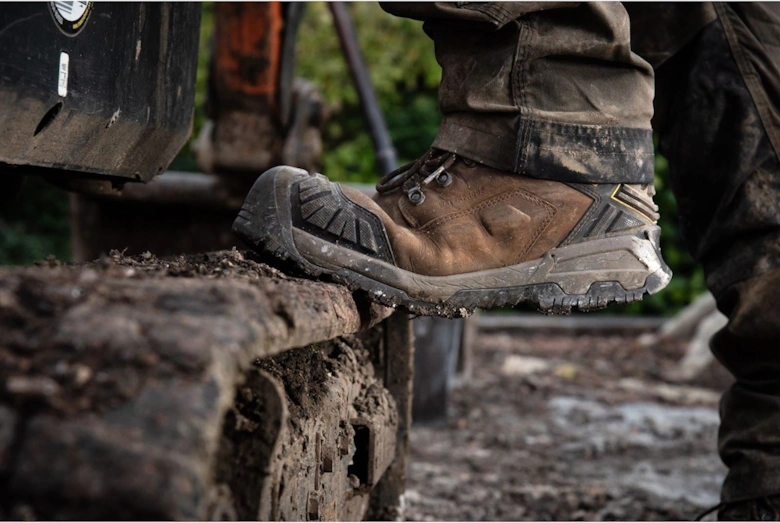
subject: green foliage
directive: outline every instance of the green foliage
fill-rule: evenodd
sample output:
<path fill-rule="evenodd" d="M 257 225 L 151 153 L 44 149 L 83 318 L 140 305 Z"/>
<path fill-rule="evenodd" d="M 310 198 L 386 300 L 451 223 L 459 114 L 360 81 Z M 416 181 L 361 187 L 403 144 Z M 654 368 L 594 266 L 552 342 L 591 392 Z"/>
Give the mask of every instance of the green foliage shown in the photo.
<path fill-rule="evenodd" d="M 25 265 L 44 258 L 51 254 L 61 260 L 69 260 L 71 255 L 70 228 L 67 193 L 35 177 L 27 177 L 18 199 L 14 201 L 3 201 L 0 216 L 0 265 Z"/>
<path fill-rule="evenodd" d="M 395 17 L 383 12 L 378 4 L 372 3 L 349 3 L 349 8 L 356 27 L 363 56 L 368 66 L 372 83 L 379 99 L 393 107 L 398 107 L 404 92 L 413 92 L 425 89 L 437 90 L 441 77 L 441 72 L 434 55 L 433 43 L 423 34 L 421 22 Z M 315 82 L 328 102 L 337 110 L 342 106 L 358 105 L 358 96 L 352 85 L 327 5 L 321 2 L 307 4 L 306 13 L 302 22 L 296 52 L 296 68 L 298 75 Z"/>
<path fill-rule="evenodd" d="M 375 3 L 350 3 L 349 8 L 357 30 L 362 53 L 401 163 L 417 158 L 428 148 L 436 134 L 441 117 L 438 110 L 437 91 L 442 72 L 435 59 L 432 41 L 423 34 L 421 22 L 394 17 L 386 13 Z M 328 7 L 322 2 L 308 4 L 302 25 L 296 50 L 296 74 L 315 83 L 325 98 L 330 110 L 330 118 L 323 137 L 325 153 L 321 168 L 332 180 L 374 183 L 379 175 L 372 141 L 360 109 L 357 93 L 353 86 Z"/>

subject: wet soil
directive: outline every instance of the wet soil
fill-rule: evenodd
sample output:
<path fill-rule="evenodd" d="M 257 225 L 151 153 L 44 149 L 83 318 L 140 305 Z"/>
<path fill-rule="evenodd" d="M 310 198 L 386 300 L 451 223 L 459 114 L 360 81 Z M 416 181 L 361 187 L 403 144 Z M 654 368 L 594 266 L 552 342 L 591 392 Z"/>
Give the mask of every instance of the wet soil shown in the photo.
<path fill-rule="evenodd" d="M 669 383 L 662 378 L 683 355 L 682 345 L 669 344 L 652 351 L 635 346 L 635 336 L 480 333 L 473 351 L 473 376 L 454 387 L 447 426 L 414 427 L 412 434 L 410 475 L 406 499 L 406 518 L 413 520 L 686 520 L 718 502 L 720 485 L 726 470 L 716 454 L 717 404 L 720 393 L 732 380 L 726 371 L 716 365 L 691 383 Z"/>
<path fill-rule="evenodd" d="M 354 489 L 346 473 L 352 447 L 350 420 L 365 416 L 392 435 L 398 423 L 393 402 L 368 363 L 371 346 L 362 348 L 352 333 L 365 331 L 389 314 L 387 310 L 361 303 L 346 287 L 288 277 L 251 256 L 234 250 L 204 254 L 159 258 L 148 252 L 131 258 L 116 251 L 90 264 L 63 264 L 51 258 L 33 267 L 0 267 L 0 519 L 189 519 L 252 518 L 261 513 L 298 521 L 322 510 L 323 520 L 349 519 L 368 503 L 363 492 L 345 512 L 335 501 Z M 321 460 L 328 475 L 320 484 L 326 495 L 308 500 Z M 287 420 L 299 425 L 288 433 L 292 446 L 285 447 L 278 433 Z M 255 363 L 269 358 L 279 364 L 275 374 Z M 258 506 L 258 491 L 265 500 L 282 498 L 282 480 L 287 487 L 282 501 Z M 222 458 L 215 478 L 214 456 Z M 280 448 L 281 466 L 271 459 Z"/>

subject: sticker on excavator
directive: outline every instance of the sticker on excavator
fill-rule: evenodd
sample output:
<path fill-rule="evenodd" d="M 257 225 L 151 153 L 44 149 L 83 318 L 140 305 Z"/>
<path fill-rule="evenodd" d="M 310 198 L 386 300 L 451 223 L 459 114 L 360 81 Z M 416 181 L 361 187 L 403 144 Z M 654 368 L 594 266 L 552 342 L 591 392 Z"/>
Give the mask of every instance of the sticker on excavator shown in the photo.
<path fill-rule="evenodd" d="M 70 36 L 74 36 L 84 28 L 91 12 L 93 2 L 83 1 L 63 1 L 49 2 L 50 11 L 56 24 L 63 33 Z"/>
<path fill-rule="evenodd" d="M 66 97 L 67 95 L 68 80 L 69 68 L 69 56 L 66 52 L 61 52 L 60 57 L 59 67 L 58 82 L 58 95 L 61 97 Z"/>

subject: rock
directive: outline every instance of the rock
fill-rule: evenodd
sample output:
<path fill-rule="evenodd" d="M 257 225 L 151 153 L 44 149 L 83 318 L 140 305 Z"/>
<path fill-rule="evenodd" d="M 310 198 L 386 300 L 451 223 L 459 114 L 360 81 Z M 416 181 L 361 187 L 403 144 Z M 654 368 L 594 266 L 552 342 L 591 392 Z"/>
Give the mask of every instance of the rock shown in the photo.
<path fill-rule="evenodd" d="M 506 376 L 525 376 L 546 371 L 550 368 L 550 364 L 545 359 L 516 355 L 508 355 L 499 371 Z"/>

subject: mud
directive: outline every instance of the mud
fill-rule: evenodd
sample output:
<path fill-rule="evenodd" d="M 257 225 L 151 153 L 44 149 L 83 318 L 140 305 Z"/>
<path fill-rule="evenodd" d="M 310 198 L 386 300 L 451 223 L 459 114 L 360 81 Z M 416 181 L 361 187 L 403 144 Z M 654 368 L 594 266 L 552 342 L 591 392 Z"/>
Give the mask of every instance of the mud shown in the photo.
<path fill-rule="evenodd" d="M 235 406 L 226 414 L 217 466 L 218 481 L 227 486 L 221 490 L 231 495 L 230 500 L 214 503 L 209 513 L 212 517 L 226 516 L 241 520 L 363 520 L 368 508 L 370 490 L 392 460 L 398 417 L 394 400 L 375 375 L 370 350 L 355 336 L 346 337 L 291 350 L 271 358 L 259 360 L 237 392 Z M 371 436 L 365 440 L 358 438 L 360 430 Z"/>
<path fill-rule="evenodd" d="M 662 378 L 682 356 L 682 346 L 668 343 L 654 352 L 636 347 L 633 336 L 609 336 L 483 333 L 478 336 L 473 356 L 474 378 L 455 387 L 446 427 L 414 427 L 411 437 L 410 479 L 406 496 L 406 517 L 413 520 L 686 520 L 717 503 L 725 470 L 716 453 L 717 405 L 719 395 L 732 380 L 721 367 L 712 366 L 704 376 L 687 383 L 669 383 Z"/>
<path fill-rule="evenodd" d="M 257 506 L 257 490 L 240 480 L 245 471 L 257 486 L 267 463 L 239 459 L 271 452 L 280 439 L 271 436 L 247 443 L 240 435 L 264 416 L 276 412 L 277 427 L 286 424 L 286 392 L 253 364 L 261 359 L 373 328 L 389 311 L 366 305 L 344 287 L 290 278 L 236 250 L 199 255 L 159 259 L 148 253 L 130 258 L 116 252 L 94 263 L 67 266 L 50 259 L 36 267 L 0 267 L 0 517 L 10 514 L 11 519 L 205 519 L 273 513 L 274 507 Z M 303 409 L 289 415 L 333 445 L 342 422 L 360 418 L 364 403 L 382 405 L 372 413 L 376 422 L 395 431 L 388 392 L 354 367 L 336 377 L 330 353 L 296 366 L 290 361 L 281 366 L 311 388 L 291 391 L 290 403 Z M 342 505 L 333 497 L 306 498 L 317 482 L 309 482 L 296 491 L 305 497 L 294 506 L 339 516 Z M 215 478 L 217 456 L 236 450 L 240 467 L 226 468 Z M 346 468 L 324 493 L 352 492 Z M 234 448 L 225 448 L 223 433 L 236 425 Z M 277 406 L 257 404 L 256 396 L 279 398 Z M 361 493 L 358 511 L 367 505 L 367 485 Z M 388 464 L 379 460 L 373 470 L 377 474 Z M 316 467 L 318 462 L 306 454 L 306 466 Z M 339 412 L 338 405 L 347 405 L 353 411 Z M 329 416 L 312 415 L 320 408 Z"/>

